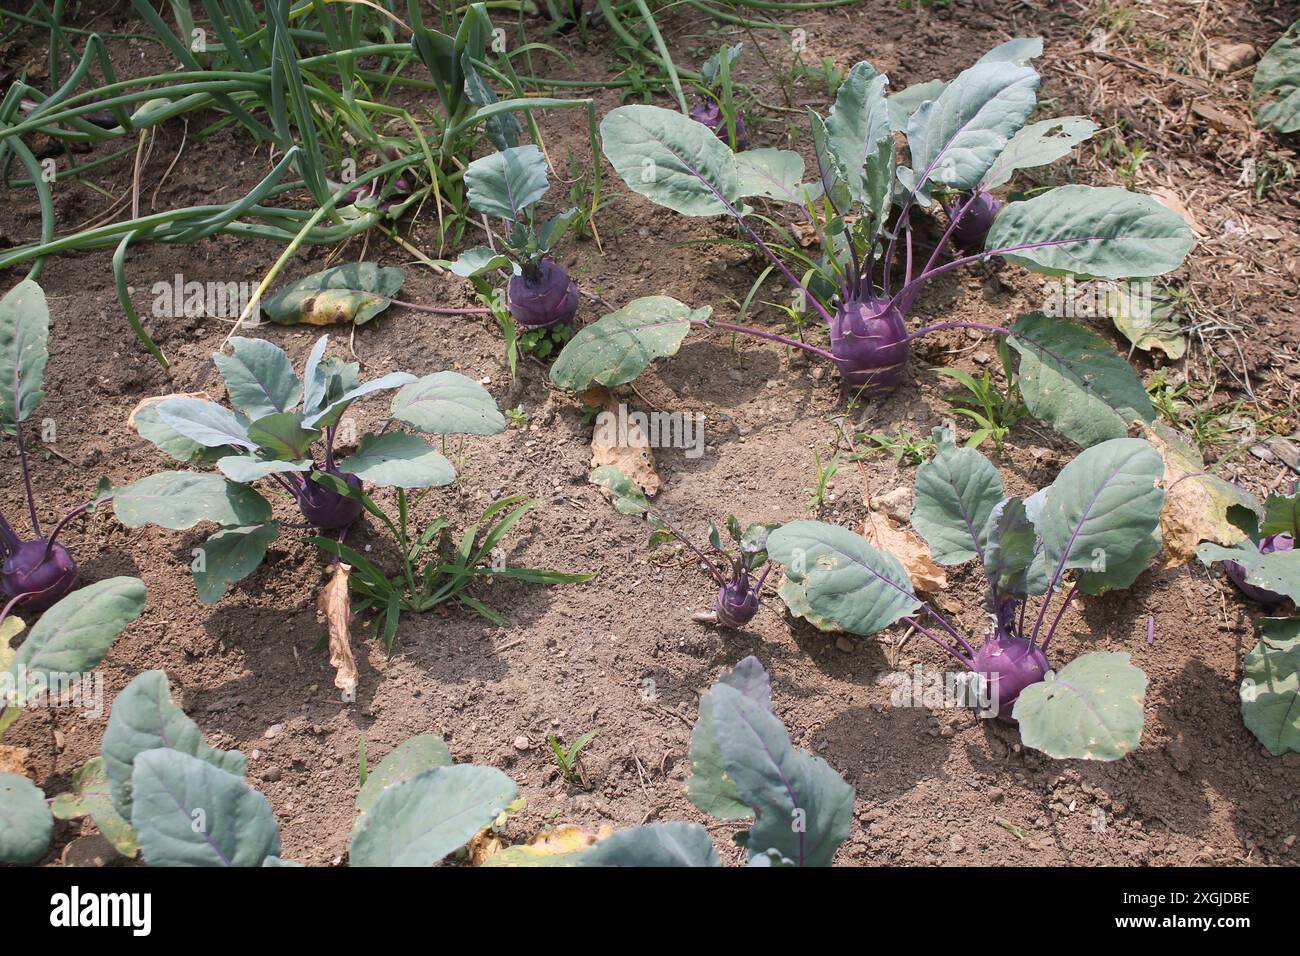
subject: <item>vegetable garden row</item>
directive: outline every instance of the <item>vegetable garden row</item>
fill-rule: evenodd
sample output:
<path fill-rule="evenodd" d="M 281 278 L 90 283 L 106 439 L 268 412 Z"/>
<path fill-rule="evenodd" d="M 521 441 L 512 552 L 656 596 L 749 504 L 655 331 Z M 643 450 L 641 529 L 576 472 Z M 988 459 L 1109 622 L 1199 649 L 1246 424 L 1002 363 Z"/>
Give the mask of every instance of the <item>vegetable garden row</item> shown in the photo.
<path fill-rule="evenodd" d="M 453 369 L 412 368 L 367 378 L 338 335 L 319 335 L 300 369 L 272 338 L 278 326 L 364 326 L 406 311 L 430 323 L 495 322 L 511 376 L 539 363 L 563 400 L 597 407 L 696 340 L 752 338 L 837 372 L 846 406 L 867 415 L 917 369 L 918 342 L 958 330 L 988 337 L 1007 404 L 1076 449 L 1048 484 L 1020 496 L 980 447 L 1010 430 L 997 408 L 953 408 L 979 428 L 961 445 L 954 422 L 934 428 L 910 488 L 910 522 L 889 540 L 804 516 L 753 524 L 719 513 L 702 540 L 681 528 L 632 469 L 601 463 L 588 476 L 626 523 L 645 522 L 651 550 L 675 546 L 716 586 L 716 602 L 696 617 L 723 631 L 745 631 L 763 605 L 782 610 L 790 627 L 869 637 L 904 626 L 948 655 L 963 706 L 1017 727 L 1020 745 L 1057 760 L 1120 761 L 1142 746 L 1148 678 L 1124 650 L 1092 650 L 1064 660 L 1054 642 L 1068 611 L 1131 586 L 1152 567 L 1219 566 L 1261 618 L 1259 640 L 1244 658 L 1241 719 L 1272 755 L 1300 751 L 1300 586 L 1300 493 L 1285 485 L 1261 498 L 1211 472 L 1194 440 L 1162 419 L 1137 368 L 1093 325 L 1041 309 L 1006 322 L 914 319 L 941 276 L 998 262 L 1027 273 L 1132 290 L 1182 267 L 1196 239 L 1180 211 L 1135 190 L 1042 178 L 1101 129 L 1092 117 L 1043 115 L 1040 38 L 1010 39 L 959 72 L 897 89 L 866 58 L 845 67 L 826 111 L 796 110 L 807 150 L 753 146 L 755 118 L 734 73 L 746 44 L 724 44 L 695 71 L 675 61 L 647 0 L 539 5 L 551 28 L 618 45 L 637 77 L 673 104 L 629 103 L 604 111 L 533 69 L 559 49 L 536 39 L 484 3 L 423 12 L 419 3 L 172 2 L 169 21 L 145 0 L 131 8 L 174 66 L 165 72 L 119 76 L 106 37 L 63 23 L 63 3 L 36 3 L 15 28 L 49 31 L 49 61 L 43 86 L 11 74 L 0 108 L 0 156 L 27 171 L 8 185 L 38 196 L 41 237 L 0 250 L 7 290 L 0 302 L 0 417 L 23 506 L 1 516 L 0 734 L 95 670 L 151 600 L 141 577 L 82 575 L 95 556 L 68 549 L 63 532 L 97 515 L 128 529 L 202 530 L 191 571 L 198 602 L 214 606 L 247 583 L 281 540 L 313 546 L 327 580 L 317 603 L 336 686 L 350 703 L 359 683 L 353 643 L 371 639 L 395 655 L 400 622 L 435 611 L 510 626 L 510 613 L 485 594 L 491 581 L 567 589 L 593 579 L 585 570 L 511 566 L 502 548 L 537 503 L 521 494 L 421 524 L 413 515 L 430 490 L 455 485 L 465 445 L 507 431 L 509 414 L 481 381 Z M 153 396 L 121 411 L 141 440 L 171 460 L 167 468 L 85 488 L 82 505 L 44 522 L 34 429 L 45 394 L 76 386 L 45 375 L 55 337 L 41 280 L 70 254 L 109 248 L 122 321 L 159 366 L 172 362 L 139 313 L 131 281 L 152 244 L 192 245 L 222 235 L 270 241 L 279 250 L 212 359 L 221 384 Z M 238 750 L 217 748 L 175 701 L 167 673 L 151 668 L 115 695 L 100 749 L 65 791 L 48 792 L 20 773 L 0 773 L 0 862 L 45 860 L 58 821 L 87 817 L 121 855 L 152 865 L 283 866 L 279 823 Z M 744 657 L 701 696 L 690 737 L 688 799 L 705 817 L 733 822 L 750 866 L 829 865 L 850 833 L 856 793 L 829 761 L 794 745 L 763 664 Z M 519 800 L 517 784 L 499 768 L 456 762 L 439 735 L 419 734 L 369 768 L 363 754 L 348 861 L 354 866 L 433 865 L 504 827 Z M 609 169 L 641 202 L 704 221 L 714 240 L 750 254 L 743 316 L 778 284 L 789 290 L 783 326 L 717 319 L 721 300 L 685 301 L 660 293 L 609 303 L 562 264 L 567 244 L 600 241 Z M 250 193 L 234 201 L 127 215 L 73 232 L 59 232 L 54 197 L 62 182 L 142 151 L 154 129 L 181 119 L 193 135 L 235 135 L 272 148 L 273 167 Z M 521 842 L 487 857 L 487 865 L 720 866 L 721 856 L 705 826 L 673 819 L 567 843 Z M 477 305 L 407 302 L 405 270 L 362 258 L 288 282 L 284 275 L 304 245 L 340 246 L 355 238 L 392 241 L 421 267 L 460 279 Z M 1258 65 L 1259 123 L 1279 136 L 1299 129 L 1300 54 L 1292 29 Z M 546 147 L 547 119 L 570 109 L 585 117 L 591 167 L 555 213 L 557 155 Z M 689 6 L 738 31 L 771 30 L 777 12 L 838 8 L 843 0 L 786 4 L 698 1 Z M 981 628 L 972 631 L 943 607 L 924 567 L 982 576 Z M 409 221 L 436 219 L 440 248 L 422 252 L 401 236 Z M 567 777 L 587 741 L 553 749 Z M 54 173 L 30 146 L 37 138 L 56 145 Z M 348 538 L 363 523 L 373 532 L 363 549 Z M 416 114 L 393 91 L 425 98 Z M 578 318 L 584 302 L 600 307 L 594 322 Z M 359 409 L 378 425 L 357 433 Z"/>

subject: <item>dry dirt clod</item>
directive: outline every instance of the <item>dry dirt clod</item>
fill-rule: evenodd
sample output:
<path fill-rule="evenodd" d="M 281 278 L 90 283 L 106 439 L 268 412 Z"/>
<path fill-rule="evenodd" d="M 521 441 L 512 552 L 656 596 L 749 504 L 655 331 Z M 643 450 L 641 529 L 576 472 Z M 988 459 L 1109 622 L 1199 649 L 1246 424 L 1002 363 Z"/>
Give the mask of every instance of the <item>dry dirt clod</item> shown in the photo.
<path fill-rule="evenodd" d="M 1211 71 L 1224 73 L 1236 71 L 1254 62 L 1257 54 L 1254 46 L 1248 43 L 1223 40 L 1210 40 L 1207 52 L 1207 62 Z"/>

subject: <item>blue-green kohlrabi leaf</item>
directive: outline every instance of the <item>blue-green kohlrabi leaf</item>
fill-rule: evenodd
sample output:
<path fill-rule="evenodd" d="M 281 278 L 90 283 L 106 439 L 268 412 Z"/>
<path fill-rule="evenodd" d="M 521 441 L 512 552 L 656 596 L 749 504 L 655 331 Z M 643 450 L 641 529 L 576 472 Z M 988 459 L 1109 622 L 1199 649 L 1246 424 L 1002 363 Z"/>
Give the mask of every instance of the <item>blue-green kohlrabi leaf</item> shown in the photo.
<path fill-rule="evenodd" d="M 909 119 L 907 130 L 912 169 L 929 181 L 944 183 L 956 189 L 970 189 L 976 187 L 1015 133 L 1022 127 L 1035 106 L 1040 77 L 1033 69 L 1007 62 L 989 62 L 975 65 L 959 75 L 936 98 L 917 109 Z"/>
<path fill-rule="evenodd" d="M 848 213 L 852 200 L 849 185 L 849 174 L 844 164 L 832 148 L 829 131 L 824 120 L 811 108 L 808 111 L 809 123 L 822 191 L 837 212 L 844 214 Z"/>
<path fill-rule="evenodd" d="M 1047 165 L 1071 153 L 1077 144 L 1090 138 L 1099 128 L 1096 123 L 1078 115 L 1032 123 L 1022 128 L 1013 136 L 982 178 L 978 189 L 985 191 L 994 189 L 1008 182 L 1015 171 Z"/>
<path fill-rule="evenodd" d="M 705 216 L 726 214 L 739 198 L 739 177 L 734 153 L 708 127 L 674 111 L 647 105 L 631 105 L 612 109 L 600 123 L 603 151 L 613 167 L 629 188 L 656 203 L 686 215 Z"/>
<path fill-rule="evenodd" d="M 1000 44 L 981 57 L 977 63 L 1008 62 L 1021 66 L 1026 66 L 1043 54 L 1043 41 L 1041 37 L 1012 38 Z"/>
<path fill-rule="evenodd" d="M 139 480 L 116 491 L 113 501 L 115 516 L 128 528 L 138 528 L 152 523 L 173 530 L 186 530 L 203 521 L 210 521 L 223 526 L 232 527 L 260 524 L 271 519 L 271 506 L 252 488 L 230 481 L 220 475 L 188 472 L 162 472 Z"/>
<path fill-rule="evenodd" d="M 397 267 L 383 267 L 373 262 L 353 262 L 323 270 L 290 283 L 277 291 L 261 303 L 261 310 L 276 324 L 291 324 L 324 325 L 350 322 L 360 326 L 386 310 L 399 292 L 405 280 L 405 271 Z"/>
<path fill-rule="evenodd" d="M 280 832 L 266 797 L 251 788 L 243 777 L 178 750 L 163 748 L 139 753 L 134 762 L 132 776 L 133 799 L 131 821 L 139 839 L 143 857 L 150 866 L 193 867 L 257 867 L 280 853 Z"/>
<path fill-rule="evenodd" d="M 707 831 L 701 825 L 681 821 L 642 825 L 614 833 L 583 852 L 575 861 L 578 867 L 719 867 L 721 863 Z"/>
<path fill-rule="evenodd" d="M 484 827 L 490 824 L 517 795 L 517 787 L 505 774 L 494 768 L 464 764 L 431 769 L 386 788 L 370 809 L 358 821 L 351 835 L 350 862 L 352 866 L 432 866 L 467 843 Z"/>
<path fill-rule="evenodd" d="M 11 773 L 0 773 L 0 863 L 26 864 L 39 860 L 47 852 L 53 828 L 53 816 L 42 791 L 26 777 Z"/>
<path fill-rule="evenodd" d="M 1268 50 L 1257 66 L 1252 87 L 1252 99 L 1255 103 L 1256 119 L 1261 126 L 1271 126 L 1281 133 L 1294 133 L 1300 130 L 1300 21 L 1298 21 Z"/>
<path fill-rule="evenodd" d="M 162 747 L 195 757 L 222 770 L 242 776 L 246 769 L 246 759 L 237 751 L 221 751 L 205 745 L 199 727 L 172 701 L 170 687 L 166 674 L 160 670 L 149 670 L 137 676 L 114 700 L 101 748 L 106 776 L 115 809 L 125 819 L 132 820 L 133 794 L 133 768 L 139 755 Z"/>
<path fill-rule="evenodd" d="M 846 528 L 815 521 L 794 521 L 772 532 L 767 541 L 769 556 L 786 567 L 787 578 L 802 586 L 802 597 L 819 618 L 859 635 L 871 635 L 919 609 L 921 605 L 902 566 L 894 556 L 876 549 L 861 536 Z"/>
<path fill-rule="evenodd" d="M 938 448 L 935 457 L 917 468 L 912 524 L 928 544 L 935 562 L 944 565 L 959 564 L 976 557 L 984 561 L 987 542 L 987 524 L 991 513 L 1003 498 L 1003 482 L 995 467 L 976 449 L 955 446 L 953 433 L 949 429 L 935 428 L 934 435 Z"/>
<path fill-rule="evenodd" d="M 463 278 L 472 278 L 502 268 L 508 268 L 511 262 L 508 257 L 485 246 L 476 246 L 465 251 L 454 261 L 441 260 L 439 264 L 444 264 L 454 274 Z"/>
<path fill-rule="evenodd" d="M 699 716 L 692 732 L 690 749 L 691 775 L 688 781 L 687 795 L 694 805 L 709 816 L 728 820 L 747 819 L 753 817 L 753 805 L 741 798 L 727 773 L 726 766 L 719 748 L 713 718 L 711 693 L 706 693 L 700 699 Z M 771 711 L 772 705 L 770 681 L 759 661 L 752 656 L 746 658 L 720 679 L 721 683 L 731 686 Z"/>
<path fill-rule="evenodd" d="M 721 760 L 740 800 L 757 810 L 755 821 L 747 835 L 746 845 L 751 857 L 774 850 L 798 866 L 830 866 L 837 849 L 849 833 L 854 799 L 853 790 L 826 761 L 793 747 L 785 727 L 764 702 L 728 683 L 720 682 L 710 692 L 712 726 Z"/>
<path fill-rule="evenodd" d="M 459 58 L 464 79 L 464 90 L 467 97 L 474 105 L 481 107 L 489 106 L 499 101 L 496 94 L 482 78 L 474 64 L 469 50 L 463 50 Z M 488 117 L 484 122 L 484 127 L 489 139 L 497 148 L 502 150 L 518 146 L 518 141 L 522 128 L 513 114 L 509 112 L 497 112 Z"/>
<path fill-rule="evenodd" d="M 989 255 L 995 252 L 1037 273 L 1064 275 L 1069 274 L 1111 279 L 1151 277 L 1167 273 L 1181 265 L 1195 242 L 1192 232 L 1181 216 L 1153 198 L 1114 187 L 1066 185 L 1024 201 L 1010 203 L 997 214 L 984 245 Z"/>
<path fill-rule="evenodd" d="M 376 767 L 368 773 L 356 799 L 356 808 L 363 813 L 371 809 L 385 790 L 392 786 L 410 779 L 425 771 L 454 764 L 453 759 L 444 741 L 439 736 L 426 734 L 411 737 L 390 751 Z"/>
<path fill-rule="evenodd" d="M 1043 555 L 1050 577 L 1057 582 L 1066 569 L 1114 573 L 1124 567 L 1128 581 L 1108 581 L 1111 587 L 1128 586 L 1146 564 L 1135 566 L 1131 559 L 1158 531 L 1165 493 L 1159 485 L 1164 473 L 1163 459 L 1150 443 L 1142 439 L 1118 438 L 1087 448 L 1065 466 L 1047 491 L 1036 523 L 1043 542 Z"/>
<path fill-rule="evenodd" d="M 1036 313 L 1025 314 L 1016 322 L 1007 342 L 1020 354 L 1019 374 L 1021 395 L 1029 412 L 1084 448 L 1105 440 L 1124 436 L 1133 421 L 1151 422 L 1156 415 L 1139 374 L 1100 335 L 1084 327 Z"/>
<path fill-rule="evenodd" d="M 402 387 L 392 401 L 391 416 L 419 431 L 431 434 L 458 434 L 487 435 L 498 434 L 506 429 L 505 419 L 491 394 L 480 384 L 459 373 L 444 371 L 424 376 Z"/>
<path fill-rule="evenodd" d="M 251 423 L 247 430 L 248 437 L 257 447 L 262 454 L 278 460 L 295 462 L 308 458 L 312 445 L 324 435 L 320 429 L 305 425 L 303 412 L 281 412 L 264 416 Z"/>
<path fill-rule="evenodd" d="M 1240 693 L 1242 714 L 1245 725 L 1275 757 L 1290 751 L 1300 752 L 1300 619 L 1271 618 L 1261 622 L 1261 639 L 1245 658 Z"/>
<path fill-rule="evenodd" d="M 102 580 L 72 592 L 46 611 L 32 628 L 14 656 L 9 669 L 14 674 L 38 674 L 46 678 L 87 673 L 99 664 L 120 632 L 141 614 L 145 605 L 146 588 L 139 578 L 122 576 Z M 19 696 L 15 703 L 21 705 L 26 702 Z"/>
<path fill-rule="evenodd" d="M 545 156 L 536 145 L 530 145 L 508 148 L 473 161 L 466 169 L 464 177 L 470 205 L 479 212 L 511 222 L 517 221 L 525 209 L 541 198 L 549 188 Z"/>
<path fill-rule="evenodd" d="M 325 400 L 324 407 L 306 416 L 302 421 L 303 427 L 314 428 L 324 428 L 337 424 L 352 402 L 376 391 L 400 388 L 416 381 L 416 376 L 406 372 L 393 372 L 365 382 L 354 385 L 335 398 L 331 389 Z"/>
<path fill-rule="evenodd" d="M 417 436 L 402 431 L 393 431 L 378 435 L 364 435 L 356 452 L 346 458 L 338 467 L 342 473 L 354 475 L 376 486 L 414 489 L 445 485 L 455 480 L 455 470 L 450 461 Z"/>
<path fill-rule="evenodd" d="M 265 340 L 240 337 L 233 337 L 230 341 L 233 354 L 229 356 L 219 353 L 214 354 L 213 359 L 226 385 L 231 404 L 242 411 L 247 417 L 254 420 L 274 413 L 291 411 L 302 399 L 302 385 L 287 354 L 280 348 Z"/>
<path fill-rule="evenodd" d="M 43 291 L 35 281 L 23 280 L 0 299 L 0 431 L 14 435 L 18 423 L 26 420 L 44 396 L 42 390 L 48 355 L 49 311 Z"/>
<path fill-rule="evenodd" d="M 256 443 L 249 438 L 247 429 L 248 423 L 247 419 L 213 402 L 190 397 L 176 397 L 167 399 L 157 404 L 158 415 L 166 425 L 179 434 L 202 446 L 210 448 L 236 447 L 256 451 Z"/>
<path fill-rule="evenodd" d="M 279 525 L 275 521 L 263 524 L 223 529 L 210 535 L 191 563 L 192 573 L 200 601 L 205 604 L 213 604 L 220 600 L 231 586 L 251 574 L 261 563 L 270 544 L 278 535 Z"/>
<path fill-rule="evenodd" d="M 803 205 L 816 198 L 823 191 L 820 183 L 802 183 L 805 170 L 804 160 L 798 153 L 786 150 L 764 148 L 744 151 L 735 155 L 739 179 L 739 192 L 742 197 L 763 197 L 794 204 Z"/>
<path fill-rule="evenodd" d="M 987 580 L 1001 595 L 1021 598 L 1044 593 L 1048 584 L 1043 561 L 1037 547 L 1037 532 L 1023 500 L 1015 495 L 1004 499 L 996 505 L 989 514 L 982 535 L 984 543 L 984 568 Z"/>
<path fill-rule="evenodd" d="M 627 383 L 642 373 L 655 359 L 675 354 L 693 323 L 707 320 L 712 308 L 693 309 L 668 296 L 647 296 L 635 300 L 578 331 L 565 347 L 552 365 L 550 377 L 553 384 L 568 391 L 581 391 L 594 384 L 611 387 Z"/>
<path fill-rule="evenodd" d="M 1121 652 L 1095 652 L 1082 655 L 1044 681 L 1030 685 L 1020 693 L 1013 710 L 1013 717 L 1019 723 L 1022 743 L 1057 759 L 1117 760 L 1138 747 L 1144 722 L 1144 700 L 1147 681 L 1145 673 L 1130 662 L 1130 654 Z"/>
<path fill-rule="evenodd" d="M 846 174 L 848 191 L 853 202 L 867 210 L 875 229 L 879 229 L 887 217 L 891 201 L 895 166 L 895 141 L 891 130 L 886 91 L 889 80 L 864 61 L 854 65 L 841 86 L 825 123 L 828 147 Z"/>
<path fill-rule="evenodd" d="M 1208 542 L 1200 544 L 1197 549 L 1197 555 L 1200 561 L 1207 566 L 1216 562 L 1233 561 L 1240 565 L 1246 573 L 1245 583 L 1282 595 L 1300 603 L 1300 550 L 1276 551 L 1266 554 L 1260 552 L 1256 544 L 1248 539 L 1229 546 Z"/>

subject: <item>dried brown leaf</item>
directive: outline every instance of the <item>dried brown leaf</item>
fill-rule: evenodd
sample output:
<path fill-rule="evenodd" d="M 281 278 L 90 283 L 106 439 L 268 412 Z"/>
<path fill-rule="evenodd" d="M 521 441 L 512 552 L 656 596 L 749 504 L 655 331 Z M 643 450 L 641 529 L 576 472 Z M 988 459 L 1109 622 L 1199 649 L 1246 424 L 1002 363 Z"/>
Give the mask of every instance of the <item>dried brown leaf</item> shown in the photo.
<path fill-rule="evenodd" d="M 629 409 L 603 389 L 585 392 L 583 399 L 585 403 L 593 406 L 598 403 L 602 408 L 593 431 L 591 465 L 592 469 L 607 465 L 614 465 L 630 480 L 636 483 L 648 497 L 655 495 L 661 486 L 648 438 L 638 419 L 642 414 Z"/>
<path fill-rule="evenodd" d="M 917 590 L 933 593 L 947 588 L 948 584 L 945 571 L 934 562 L 929 547 L 910 526 L 902 526 L 883 511 L 869 508 L 860 533 L 876 547 L 893 555 L 899 559 Z"/>
<path fill-rule="evenodd" d="M 351 569 L 350 565 L 340 562 L 335 565 L 335 572 L 317 597 L 317 620 L 327 625 L 329 637 L 330 663 L 336 670 L 335 685 L 350 699 L 355 696 L 358 682 L 358 673 L 350 642 L 350 626 L 351 612 L 349 598 L 348 581 Z"/>

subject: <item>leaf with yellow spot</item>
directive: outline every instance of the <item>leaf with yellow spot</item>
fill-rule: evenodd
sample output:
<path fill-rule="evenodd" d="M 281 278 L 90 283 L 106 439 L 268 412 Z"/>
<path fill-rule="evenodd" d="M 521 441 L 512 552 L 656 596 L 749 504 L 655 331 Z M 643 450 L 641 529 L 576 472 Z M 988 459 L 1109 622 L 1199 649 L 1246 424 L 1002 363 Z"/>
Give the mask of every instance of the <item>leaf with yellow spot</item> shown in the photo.
<path fill-rule="evenodd" d="M 483 859 L 479 865 L 495 867 L 536 867 L 569 866 L 589 847 L 612 834 L 612 827 L 605 825 L 595 832 L 574 825 L 563 825 L 554 830 L 536 835 L 526 843 L 500 849 Z"/>

